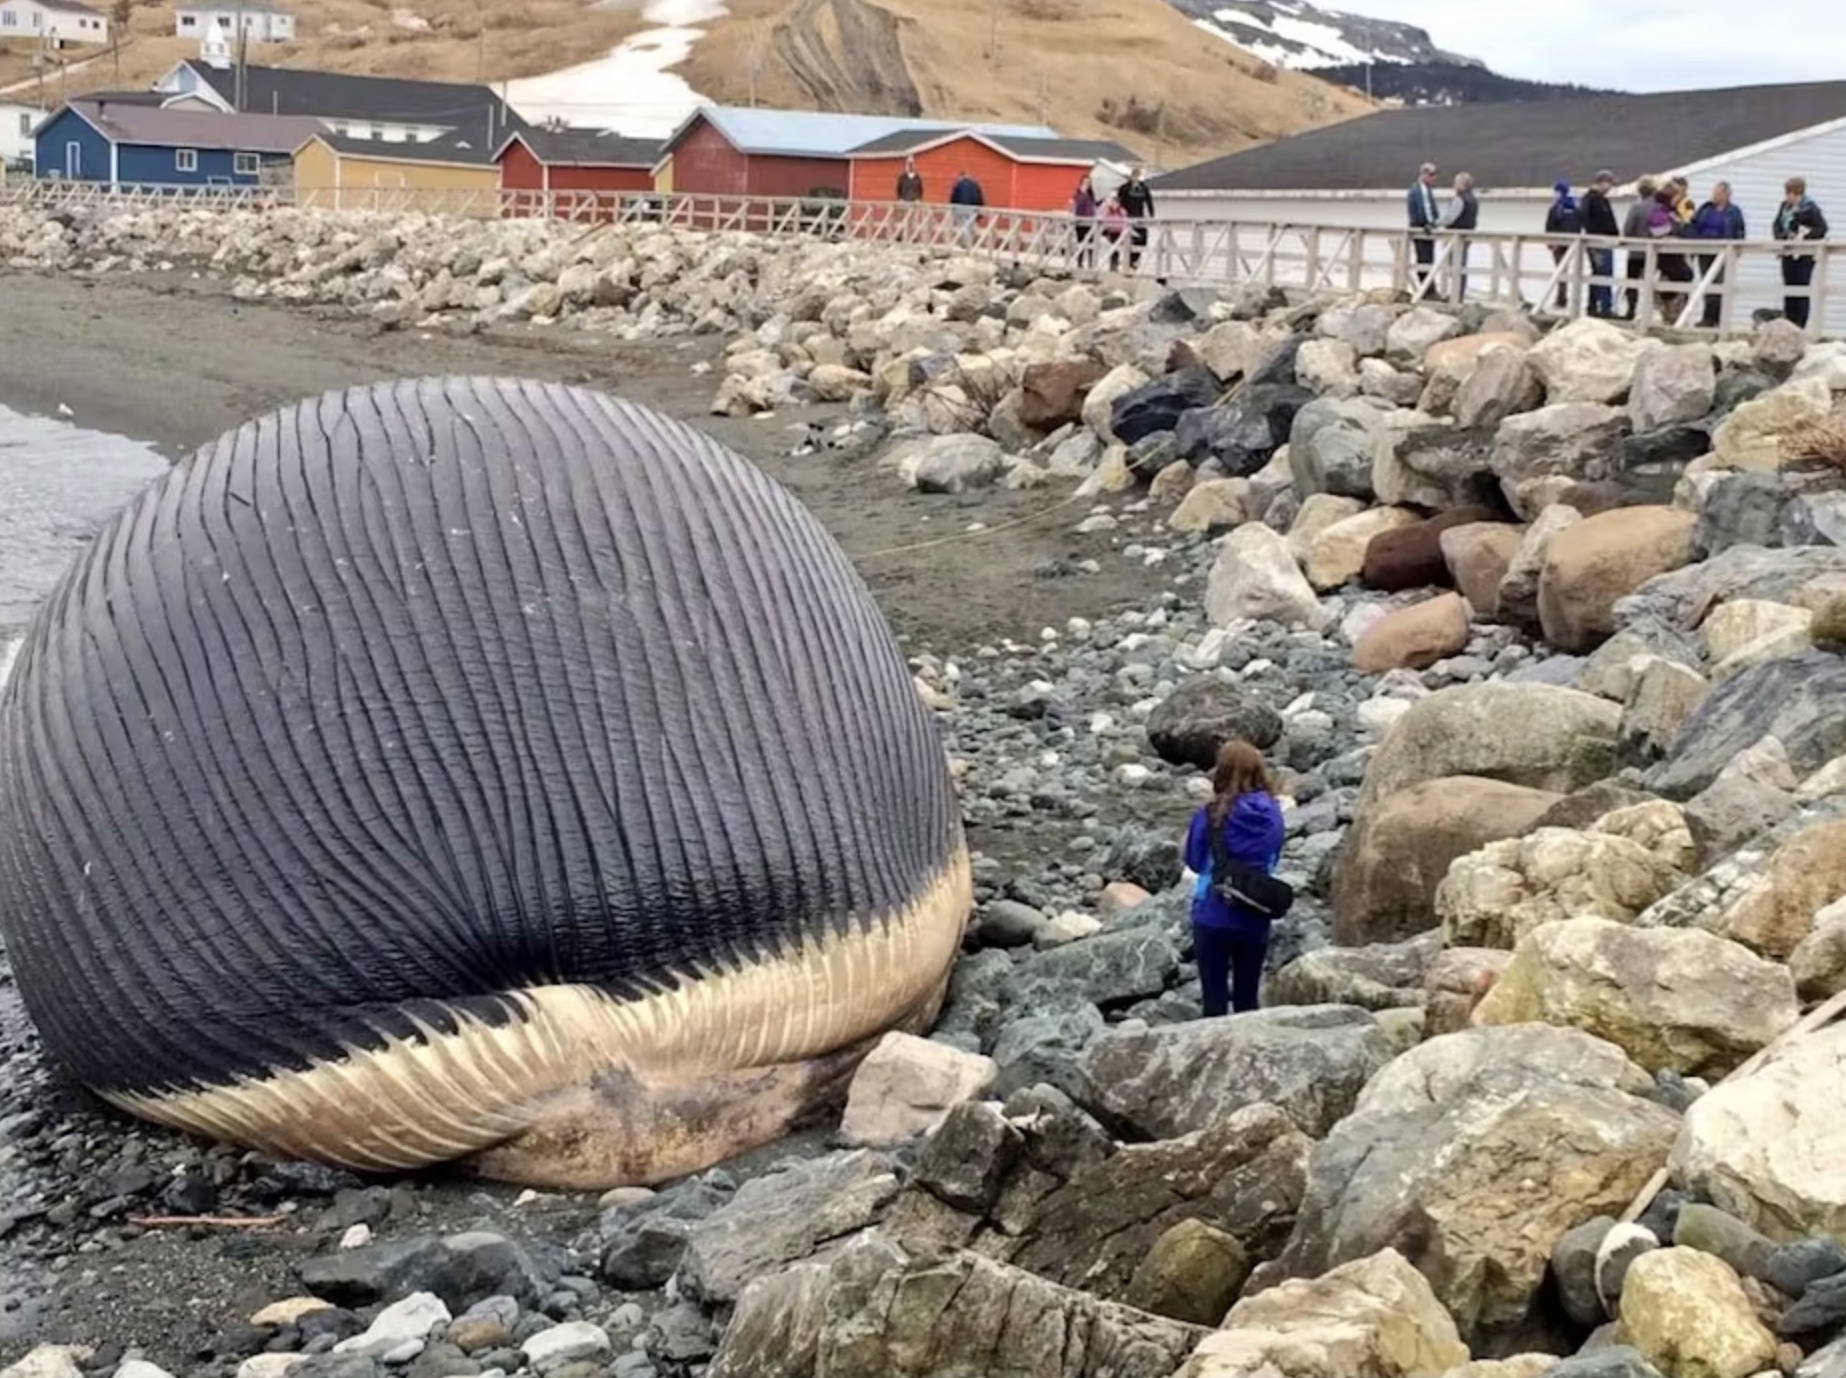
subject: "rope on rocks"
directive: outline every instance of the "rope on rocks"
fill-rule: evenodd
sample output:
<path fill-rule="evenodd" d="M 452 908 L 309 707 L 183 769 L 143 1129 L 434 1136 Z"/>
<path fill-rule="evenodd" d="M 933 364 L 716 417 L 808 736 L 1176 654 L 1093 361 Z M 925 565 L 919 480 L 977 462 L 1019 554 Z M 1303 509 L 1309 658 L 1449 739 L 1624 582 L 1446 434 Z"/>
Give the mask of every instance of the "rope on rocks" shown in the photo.
<path fill-rule="evenodd" d="M 966 530 L 919 542 L 880 549 L 858 555 L 856 560 L 869 560 L 970 541 L 1020 528 L 1078 503 L 1090 501 L 1096 494 L 1071 496 L 1019 518 L 993 526 L 985 526 L 977 530 Z"/>
<path fill-rule="evenodd" d="M 1846 1010 L 1846 991 L 1842 991 L 1817 1007 L 1738 1067 L 1714 1084 L 1714 1088 L 1755 1071 L 1774 1054 L 1826 1026 Z M 1667 1184 L 1670 1177 L 1670 1166 L 1663 1166 L 1650 1179 L 1620 1218 L 1622 1224 L 1634 1223 Z"/>

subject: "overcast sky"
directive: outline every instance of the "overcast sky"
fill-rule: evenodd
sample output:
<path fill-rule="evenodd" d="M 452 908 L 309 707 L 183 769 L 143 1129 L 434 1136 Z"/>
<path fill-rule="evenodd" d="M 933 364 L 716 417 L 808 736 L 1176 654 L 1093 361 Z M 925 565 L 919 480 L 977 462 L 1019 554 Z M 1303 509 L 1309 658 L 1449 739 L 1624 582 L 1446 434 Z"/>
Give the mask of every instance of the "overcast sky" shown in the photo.
<path fill-rule="evenodd" d="M 1438 46 L 1480 59 L 1504 75 L 1637 91 L 1846 78 L 1846 32 L 1840 0 L 1564 0 L 1319 0 L 1323 8 L 1408 21 L 1427 29 Z"/>

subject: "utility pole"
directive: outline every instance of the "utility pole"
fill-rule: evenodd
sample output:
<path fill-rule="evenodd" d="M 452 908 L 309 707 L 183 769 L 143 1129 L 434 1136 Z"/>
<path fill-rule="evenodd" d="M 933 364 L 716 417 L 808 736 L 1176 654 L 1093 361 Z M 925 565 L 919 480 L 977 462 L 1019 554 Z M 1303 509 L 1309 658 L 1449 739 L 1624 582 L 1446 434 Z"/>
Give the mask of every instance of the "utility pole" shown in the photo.
<path fill-rule="evenodd" d="M 245 0 L 237 0 L 235 20 L 237 30 L 234 69 L 233 111 L 243 112 L 246 104 L 247 84 L 246 68 L 248 31 L 245 8 Z"/>
<path fill-rule="evenodd" d="M 478 0 L 476 8 L 477 12 L 477 84 L 485 83 L 487 22 L 485 8 L 485 0 Z"/>
<path fill-rule="evenodd" d="M 990 11 L 990 64 L 997 67 L 999 59 L 998 29 L 999 25 L 999 0 L 992 0 Z"/>

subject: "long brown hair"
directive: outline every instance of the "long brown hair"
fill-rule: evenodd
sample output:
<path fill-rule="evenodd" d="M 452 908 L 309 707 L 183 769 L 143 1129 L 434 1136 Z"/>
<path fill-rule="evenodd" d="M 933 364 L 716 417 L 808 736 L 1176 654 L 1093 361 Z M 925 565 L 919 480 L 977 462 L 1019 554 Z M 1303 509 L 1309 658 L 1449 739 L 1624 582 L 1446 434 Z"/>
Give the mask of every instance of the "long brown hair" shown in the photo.
<path fill-rule="evenodd" d="M 1235 800 L 1245 794 L 1255 792 L 1274 793 L 1274 783 L 1261 752 L 1246 740 L 1234 739 L 1223 744 L 1218 752 L 1212 778 L 1214 796 L 1209 806 L 1208 815 L 1213 826 L 1221 826 Z"/>

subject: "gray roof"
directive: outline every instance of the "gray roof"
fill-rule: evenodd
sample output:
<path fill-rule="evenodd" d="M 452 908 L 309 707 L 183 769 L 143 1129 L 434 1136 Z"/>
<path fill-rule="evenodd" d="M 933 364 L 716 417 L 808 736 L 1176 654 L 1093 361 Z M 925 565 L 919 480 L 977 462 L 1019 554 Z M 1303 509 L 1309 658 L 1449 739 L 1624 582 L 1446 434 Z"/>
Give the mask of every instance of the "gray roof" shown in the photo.
<path fill-rule="evenodd" d="M 496 159 L 515 138 L 523 141 L 540 161 L 549 165 L 633 168 L 652 168 L 660 158 L 663 145 L 659 139 L 623 136 L 609 131 L 579 128 L 555 129 L 533 127 L 520 130 L 502 142 L 496 152 Z"/>
<path fill-rule="evenodd" d="M 852 149 L 851 157 L 872 157 L 911 153 L 965 136 L 973 136 L 1021 161 L 1081 164 L 1105 160 L 1134 162 L 1136 155 L 1112 141 L 991 133 L 978 126 L 919 126 L 911 125 Z"/>
<path fill-rule="evenodd" d="M 1548 188 L 1561 178 L 1581 187 L 1599 168 L 1611 169 L 1622 183 L 1643 175 L 1674 172 L 1722 155 L 1846 116 L 1846 81 L 1640 94 L 1595 95 L 1522 102 L 1394 109 L 1299 133 L 1162 176 L 1150 183 L 1157 191 L 1280 190 L 1380 190 L 1408 187 L 1422 161 L 1434 162 L 1444 174 L 1469 171 L 1479 188 Z"/>
<path fill-rule="evenodd" d="M 33 0 L 44 9 L 57 12 L 81 15 L 99 19 L 103 17 L 102 12 L 89 5 L 82 3 L 77 0 Z"/>
<path fill-rule="evenodd" d="M 80 98 L 67 103 L 111 142 L 169 147 L 288 154 L 323 127 L 316 120 L 298 117 L 178 110 Z"/>
<path fill-rule="evenodd" d="M 433 162 L 485 167 L 492 165 L 495 159 L 496 147 L 463 135 L 451 135 L 435 140 L 416 142 L 373 139 L 335 134 L 321 127 L 298 141 L 296 148 L 315 136 L 338 152 L 384 161 Z"/>
<path fill-rule="evenodd" d="M 662 147 L 669 147 L 701 117 L 709 121 L 736 149 L 750 155 L 844 158 L 852 151 L 872 141 L 905 129 L 933 129 L 945 132 L 971 128 L 989 134 L 1055 138 L 1056 132 L 1045 126 L 973 124 L 963 121 L 926 119 L 913 116 L 866 115 L 808 111 L 787 111 L 745 107 L 702 106 L 685 120 Z"/>
<path fill-rule="evenodd" d="M 526 127 L 526 122 L 487 85 L 428 81 L 249 65 L 245 66 L 245 110 L 287 115 L 309 115 L 325 119 L 478 127 L 486 136 L 486 109 L 495 110 L 496 135 Z M 185 64 L 227 103 L 234 97 L 235 74 L 230 68 L 216 68 L 199 60 Z"/>

